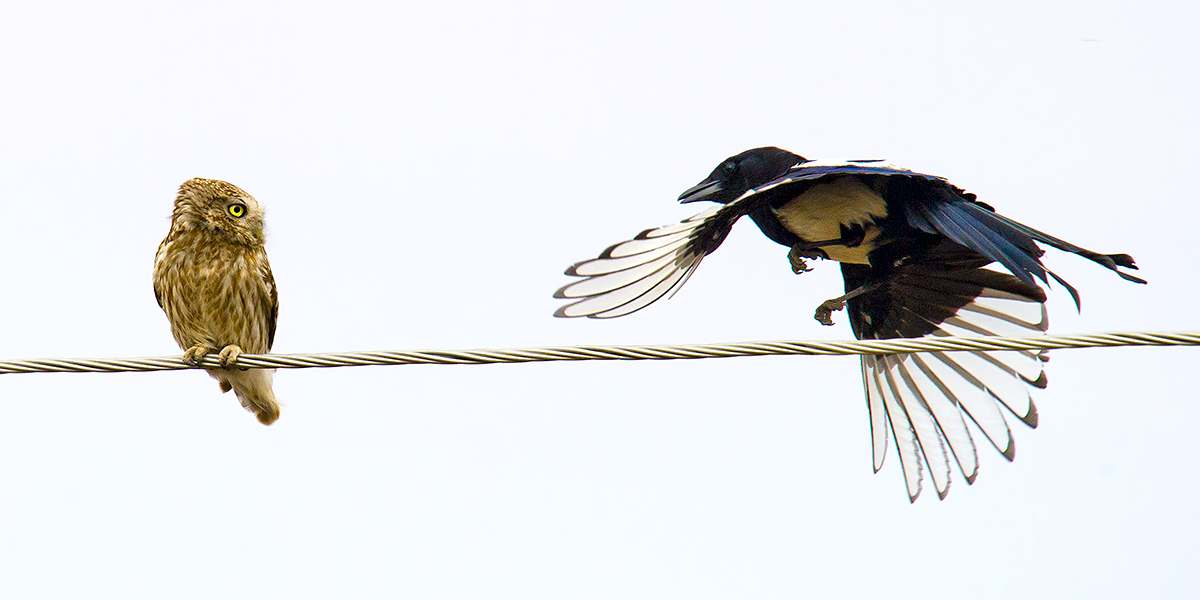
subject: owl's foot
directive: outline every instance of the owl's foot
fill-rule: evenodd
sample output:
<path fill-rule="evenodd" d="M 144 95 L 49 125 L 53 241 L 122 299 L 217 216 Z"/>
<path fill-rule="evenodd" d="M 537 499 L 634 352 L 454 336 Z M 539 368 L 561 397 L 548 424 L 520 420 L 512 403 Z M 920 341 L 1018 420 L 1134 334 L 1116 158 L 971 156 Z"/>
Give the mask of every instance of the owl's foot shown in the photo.
<path fill-rule="evenodd" d="M 807 249 L 798 244 L 790 249 L 788 255 L 789 262 L 794 273 L 798 274 L 811 271 L 813 269 L 807 266 L 805 259 L 813 259 L 822 258 L 822 254 L 820 250 Z"/>
<path fill-rule="evenodd" d="M 192 346 L 185 351 L 182 358 L 183 362 L 194 366 L 199 364 L 206 355 L 216 350 L 213 346 L 201 343 Z"/>
<path fill-rule="evenodd" d="M 242 350 L 238 345 L 231 344 L 224 347 L 220 352 L 218 356 L 218 360 L 222 367 L 229 368 L 233 367 L 234 364 L 240 354 L 242 354 Z"/>

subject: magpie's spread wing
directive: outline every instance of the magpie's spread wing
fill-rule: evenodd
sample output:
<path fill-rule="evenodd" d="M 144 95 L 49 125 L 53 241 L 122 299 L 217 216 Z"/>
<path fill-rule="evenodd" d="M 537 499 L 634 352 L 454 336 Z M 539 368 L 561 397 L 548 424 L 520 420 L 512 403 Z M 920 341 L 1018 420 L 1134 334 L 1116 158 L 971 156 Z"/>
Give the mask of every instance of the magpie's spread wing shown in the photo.
<path fill-rule="evenodd" d="M 881 161 L 845 161 L 831 162 L 809 161 L 789 170 L 787 174 L 746 192 L 729 204 L 716 206 L 676 224 L 645 230 L 631 240 L 611 246 L 596 258 L 577 263 L 566 270 L 566 275 L 584 278 L 557 289 L 554 298 L 579 300 L 559 308 L 554 314 L 558 317 L 612 318 L 632 313 L 677 290 L 686 282 L 705 256 L 719 247 L 737 219 L 760 208 L 767 199 L 761 192 L 792 183 L 845 174 L 867 174 L 882 175 L 902 173 L 925 177 Z"/>
<path fill-rule="evenodd" d="M 643 231 L 630 240 L 610 246 L 596 258 L 574 264 L 565 271 L 566 275 L 584 278 L 566 285 L 555 292 L 554 298 L 578 300 L 561 307 L 554 313 L 556 317 L 614 318 L 631 313 L 680 288 L 699 265 L 703 258 L 720 246 L 737 220 L 757 207 L 757 199 L 750 193 L 731 203 L 717 206 L 677 223 Z"/>
<path fill-rule="evenodd" d="M 875 471 L 882 467 L 889 436 L 894 439 L 911 501 L 919 494 L 926 469 L 940 498 L 946 496 L 954 465 L 971 484 L 979 471 L 975 442 L 967 426 L 968 418 L 997 450 L 1012 461 L 1015 446 L 1003 412 L 1008 411 L 1033 428 L 1037 423 L 1037 412 L 1030 395 L 1030 387 L 1043 388 L 1047 381 L 1042 368 L 1046 355 L 1033 351 L 981 352 L 943 352 L 862 357 L 862 374 L 869 408 Z M 1043 334 L 1048 326 L 1044 291 L 1011 275 L 984 267 L 992 261 L 977 252 L 945 240 L 879 279 L 865 265 L 842 265 L 848 290 L 871 284 L 870 291 L 847 300 L 847 309 L 854 334 L 860 339 L 886 339 L 931 336 L 1026 336 Z"/>

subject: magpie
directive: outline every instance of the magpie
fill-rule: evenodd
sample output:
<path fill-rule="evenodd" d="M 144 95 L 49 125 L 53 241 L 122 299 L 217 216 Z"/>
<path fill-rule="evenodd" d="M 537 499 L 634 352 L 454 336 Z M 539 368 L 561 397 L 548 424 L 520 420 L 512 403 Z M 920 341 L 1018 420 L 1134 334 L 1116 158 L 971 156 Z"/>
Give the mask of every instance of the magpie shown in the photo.
<path fill-rule="evenodd" d="M 840 262 L 845 293 L 819 305 L 814 318 L 832 326 L 832 313 L 845 307 L 852 331 L 857 339 L 918 338 L 928 336 L 1014 336 L 1043 334 L 1048 326 L 1045 289 L 1052 279 L 1064 287 L 1079 308 L 1078 290 L 1043 265 L 1041 244 L 1088 258 L 1131 282 L 1146 282 L 1119 269 L 1138 269 L 1131 255 L 1092 252 L 1007 218 L 944 178 L 911 171 L 881 160 L 815 161 L 772 146 L 749 150 L 722 161 L 708 177 L 679 196 L 680 202 L 712 201 L 716 206 L 675 224 L 649 229 L 565 270 L 568 276 L 583 278 L 559 288 L 554 297 L 572 300 L 557 310 L 556 317 L 614 318 L 639 310 L 683 286 L 706 256 L 718 248 L 739 218 L 748 215 L 768 238 L 789 248 L 788 259 L 794 273 L 810 271 L 809 260 L 824 259 Z M 874 471 L 882 469 L 890 436 L 899 456 L 910 502 L 917 499 L 927 470 L 940 500 L 946 497 L 955 465 L 970 485 L 978 474 L 978 458 L 968 419 L 1009 462 L 1015 457 L 1015 445 L 1004 414 L 1006 410 L 1032 428 L 1039 422 L 1029 389 L 1046 387 L 1045 351 L 975 352 L 861 356 L 861 369 L 869 413 Z"/>

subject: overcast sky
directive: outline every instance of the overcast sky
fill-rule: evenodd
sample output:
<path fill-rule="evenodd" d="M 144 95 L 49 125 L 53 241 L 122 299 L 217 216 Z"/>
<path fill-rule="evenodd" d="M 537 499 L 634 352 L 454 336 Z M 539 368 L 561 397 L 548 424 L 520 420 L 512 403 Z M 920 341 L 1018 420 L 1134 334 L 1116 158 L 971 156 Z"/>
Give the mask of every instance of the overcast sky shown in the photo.
<path fill-rule="evenodd" d="M 616 321 L 553 319 L 563 268 L 645 228 L 675 221 L 705 208 L 674 201 L 729 154 L 774 144 L 811 158 L 881 158 L 951 179 L 1010 217 L 1096 251 L 1132 253 L 1150 285 L 1133 285 L 1079 257 L 1051 250 L 1045 261 L 1083 294 L 1082 315 L 1060 287 L 1051 292 L 1051 333 L 1196 329 L 1196 166 L 1200 160 L 1200 22 L 1194 2 L 1090 2 L 647 3 L 454 2 L 388 3 L 207 2 L 188 8 L 148 2 L 8 3 L 0 6 L 1 358 L 158 356 L 180 354 L 151 290 L 151 267 L 179 184 L 192 176 L 230 180 L 267 207 L 268 249 L 281 296 L 276 352 L 851 338 L 843 313 L 829 329 L 811 319 L 816 304 L 841 292 L 840 271 L 831 263 L 796 277 L 785 253 L 746 220 L 675 298 Z M 942 503 L 930 490 L 909 506 L 895 453 L 875 475 L 857 358 L 787 357 L 668 362 L 280 370 L 274 381 L 285 411 L 276 426 L 262 427 L 203 372 L 0 376 L 0 598 L 746 598 L 1176 597 L 1195 592 L 1200 525 L 1194 427 L 1199 419 L 1194 348 L 1054 351 L 1036 432 L 1013 420 L 1018 456 L 1012 465 L 985 447 L 976 485 L 957 480 Z"/>

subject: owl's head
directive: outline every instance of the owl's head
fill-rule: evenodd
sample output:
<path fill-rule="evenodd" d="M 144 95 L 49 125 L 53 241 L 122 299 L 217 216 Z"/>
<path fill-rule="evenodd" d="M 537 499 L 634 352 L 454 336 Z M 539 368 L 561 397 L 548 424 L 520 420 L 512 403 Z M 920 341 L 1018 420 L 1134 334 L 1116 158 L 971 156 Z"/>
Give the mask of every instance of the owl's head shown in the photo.
<path fill-rule="evenodd" d="M 234 241 L 253 245 L 264 243 L 264 211 L 256 199 L 235 185 L 219 180 L 194 178 L 182 183 L 176 198 L 172 219 L 172 229 L 199 230 L 224 236 Z"/>

